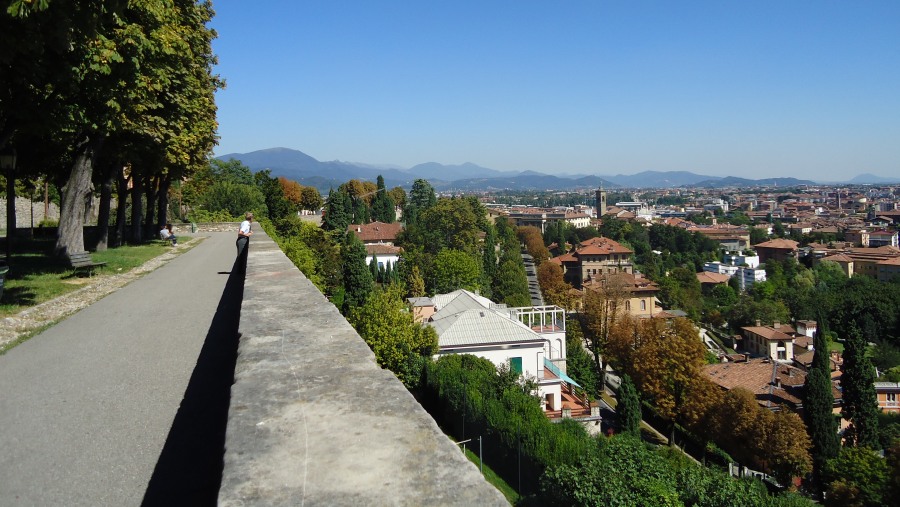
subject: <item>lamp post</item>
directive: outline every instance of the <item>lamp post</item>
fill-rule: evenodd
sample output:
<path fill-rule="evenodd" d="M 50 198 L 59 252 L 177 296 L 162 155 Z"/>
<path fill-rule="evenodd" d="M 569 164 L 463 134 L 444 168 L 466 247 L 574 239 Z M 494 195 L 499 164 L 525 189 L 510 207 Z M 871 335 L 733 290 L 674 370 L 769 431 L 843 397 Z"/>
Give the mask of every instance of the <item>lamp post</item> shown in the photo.
<path fill-rule="evenodd" d="M 6 170 L 7 192 L 7 221 L 6 244 L 6 260 L 7 264 L 10 262 L 12 253 L 12 240 L 15 230 L 16 225 L 15 220 L 15 200 L 14 173 L 16 162 L 16 152 L 14 148 L 8 148 L 0 152 L 0 169 Z"/>

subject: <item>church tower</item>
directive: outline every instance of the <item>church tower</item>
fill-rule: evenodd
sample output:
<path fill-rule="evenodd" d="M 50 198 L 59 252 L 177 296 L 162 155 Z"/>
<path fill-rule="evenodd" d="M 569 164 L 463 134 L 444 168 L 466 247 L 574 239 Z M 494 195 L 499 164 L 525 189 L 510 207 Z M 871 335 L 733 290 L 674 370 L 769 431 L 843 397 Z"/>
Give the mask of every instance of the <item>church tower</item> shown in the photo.
<path fill-rule="evenodd" d="M 596 206 L 597 218 L 601 218 L 602 216 L 606 214 L 607 208 L 607 193 L 603 190 L 602 186 L 597 190 L 595 194 L 596 200 Z"/>

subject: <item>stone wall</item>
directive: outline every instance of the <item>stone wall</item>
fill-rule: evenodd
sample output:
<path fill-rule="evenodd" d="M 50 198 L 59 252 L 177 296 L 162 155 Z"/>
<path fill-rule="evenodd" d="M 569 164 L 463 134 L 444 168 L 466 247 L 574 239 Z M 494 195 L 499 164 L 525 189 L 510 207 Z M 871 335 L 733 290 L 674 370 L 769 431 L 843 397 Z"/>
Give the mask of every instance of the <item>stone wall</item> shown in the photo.
<path fill-rule="evenodd" d="M 17 197 L 15 201 L 16 213 L 16 228 L 29 228 L 31 224 L 33 210 L 34 223 L 35 227 L 44 219 L 44 205 L 43 201 L 33 203 L 27 198 Z M 7 200 L 4 198 L 0 198 L 0 229 L 5 229 L 7 222 Z M 57 205 L 51 202 L 49 206 L 49 211 L 48 215 L 49 219 L 58 221 L 59 217 L 59 209 Z"/>
<path fill-rule="evenodd" d="M 258 226 L 250 242 L 239 329 L 241 335 L 230 401 L 222 482 L 218 502 L 224 506 L 263 505 L 316 505 L 339 506 L 374 505 L 434 505 L 487 506 L 508 504 L 502 494 L 484 480 L 478 471 L 390 371 L 379 368 L 371 350 L 332 304 L 300 272 Z"/>

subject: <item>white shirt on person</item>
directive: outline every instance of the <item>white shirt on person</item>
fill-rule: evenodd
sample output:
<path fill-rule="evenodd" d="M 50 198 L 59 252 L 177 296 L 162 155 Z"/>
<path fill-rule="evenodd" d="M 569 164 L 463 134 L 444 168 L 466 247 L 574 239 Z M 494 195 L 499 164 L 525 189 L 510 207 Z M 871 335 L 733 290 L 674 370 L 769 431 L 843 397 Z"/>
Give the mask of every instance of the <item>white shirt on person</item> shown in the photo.
<path fill-rule="evenodd" d="M 247 220 L 246 220 L 241 223 L 240 228 L 240 235 L 246 235 L 250 233 L 251 229 L 251 222 Z"/>

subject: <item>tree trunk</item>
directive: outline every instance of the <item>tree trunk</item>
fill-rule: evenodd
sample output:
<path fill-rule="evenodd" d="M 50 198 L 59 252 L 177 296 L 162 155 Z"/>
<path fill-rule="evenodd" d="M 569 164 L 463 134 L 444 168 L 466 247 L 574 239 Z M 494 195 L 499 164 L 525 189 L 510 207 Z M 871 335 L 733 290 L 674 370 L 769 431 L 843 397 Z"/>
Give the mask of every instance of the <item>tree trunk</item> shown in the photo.
<path fill-rule="evenodd" d="M 158 202 L 157 215 L 157 220 L 160 226 L 168 223 L 167 215 L 168 207 L 168 194 L 171 183 L 171 179 L 169 175 L 162 178 L 159 185 L 159 189 L 157 197 Z"/>
<path fill-rule="evenodd" d="M 97 226 L 99 235 L 96 251 L 107 251 L 109 236 L 109 223 L 111 204 L 112 188 L 115 168 L 120 165 L 117 161 L 104 168 L 102 176 L 101 191 L 98 215 L 98 222 Z"/>
<path fill-rule="evenodd" d="M 93 136 L 85 138 L 76 150 L 76 156 L 68 179 L 63 189 L 57 240 L 54 250 L 55 254 L 60 256 L 85 251 L 83 228 L 85 215 L 85 200 L 93 189 L 91 179 L 94 162 L 105 138 L 100 133 Z"/>
<path fill-rule="evenodd" d="M 152 176 L 147 176 L 144 188 L 146 198 L 145 201 L 146 208 L 145 213 L 145 223 L 144 234 L 152 234 L 158 232 L 159 224 L 155 224 L 155 214 L 157 178 Z"/>
<path fill-rule="evenodd" d="M 125 240 L 125 229 L 127 218 L 128 186 L 128 179 L 121 168 L 117 168 L 115 172 L 115 178 L 117 189 L 117 198 L 116 231 L 115 242 L 116 246 L 121 246 Z"/>
<path fill-rule="evenodd" d="M 12 250 L 12 244 L 17 222 L 16 218 L 15 197 L 15 179 L 14 170 L 10 168 L 5 171 L 7 188 L 6 197 L 7 218 L 6 231 L 6 255 L 10 258 Z"/>
<path fill-rule="evenodd" d="M 133 169 L 132 174 L 132 182 L 133 184 L 131 194 L 132 203 L 131 224 L 131 241 L 137 245 L 143 241 L 142 231 L 143 219 L 143 201 L 142 203 L 144 179 L 141 174 Z"/>

